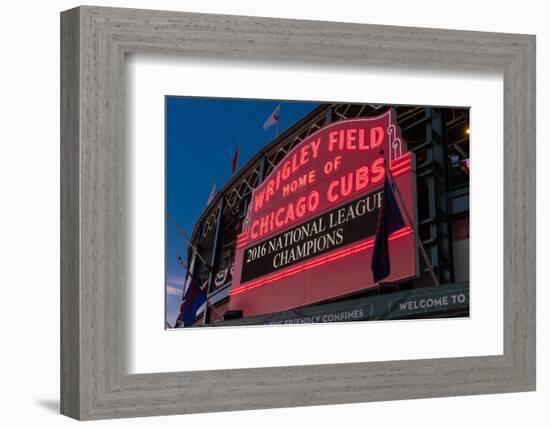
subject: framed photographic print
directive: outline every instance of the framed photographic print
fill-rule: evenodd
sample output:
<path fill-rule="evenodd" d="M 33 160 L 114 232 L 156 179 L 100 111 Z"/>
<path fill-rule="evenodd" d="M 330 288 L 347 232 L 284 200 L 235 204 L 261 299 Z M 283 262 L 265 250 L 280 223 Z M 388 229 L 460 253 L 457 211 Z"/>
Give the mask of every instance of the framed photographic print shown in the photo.
<path fill-rule="evenodd" d="M 222 326 L 317 323 L 347 321 L 469 316 L 469 108 L 460 108 L 202 98 L 166 97 L 166 205 L 167 324 L 177 328 L 201 325 Z M 233 133 L 235 140 L 233 154 L 228 147 L 228 138 Z M 238 163 L 252 149 L 252 160 Z M 194 198 L 200 213 L 192 208 Z M 224 186 L 216 192 L 219 179 Z"/>
<path fill-rule="evenodd" d="M 81 7 L 61 13 L 62 85 L 61 113 L 62 207 L 61 407 L 64 414 L 81 420 L 535 390 L 535 41 L 534 36 L 123 9 Z"/>

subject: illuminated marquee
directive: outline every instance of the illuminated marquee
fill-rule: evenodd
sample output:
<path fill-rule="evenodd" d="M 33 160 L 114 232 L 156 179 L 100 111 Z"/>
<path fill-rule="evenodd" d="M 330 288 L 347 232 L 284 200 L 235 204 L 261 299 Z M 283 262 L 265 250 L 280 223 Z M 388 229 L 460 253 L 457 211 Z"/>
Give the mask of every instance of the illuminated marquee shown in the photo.
<path fill-rule="evenodd" d="M 385 114 L 375 117 L 337 121 L 319 130 L 294 147 L 253 192 L 242 233 L 238 236 L 235 269 L 230 298 L 230 308 L 243 310 L 245 316 L 285 310 L 356 292 L 374 285 L 370 268 L 370 262 L 378 212 L 383 196 L 382 188 L 385 176 L 384 155 L 410 212 L 415 217 L 415 197 L 414 158 L 401 139 L 390 108 Z M 387 281 L 403 280 L 416 275 L 416 253 L 410 227 L 404 227 L 389 238 L 393 269 Z"/>
<path fill-rule="evenodd" d="M 380 125 L 366 128 L 364 120 L 347 120 L 326 128 L 294 149 L 253 193 L 251 206 L 250 233 L 251 240 L 257 239 L 294 224 L 302 219 L 313 215 L 330 205 L 335 204 L 379 185 L 383 180 L 385 174 L 383 157 L 379 155 L 384 139 L 384 127 Z"/>

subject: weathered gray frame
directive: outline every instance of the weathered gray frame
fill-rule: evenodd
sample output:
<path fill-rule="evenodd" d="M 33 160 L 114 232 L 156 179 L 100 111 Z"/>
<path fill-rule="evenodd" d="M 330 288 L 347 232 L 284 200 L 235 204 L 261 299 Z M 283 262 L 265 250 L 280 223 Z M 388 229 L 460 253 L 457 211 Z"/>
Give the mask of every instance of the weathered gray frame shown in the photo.
<path fill-rule="evenodd" d="M 61 412 L 77 419 L 91 419 L 204 412 L 523 391 L 535 390 L 535 36 L 474 32 L 170 12 L 90 7 L 80 7 L 61 14 Z M 271 60 L 321 64 L 413 66 L 457 70 L 487 70 L 503 72 L 504 80 L 504 355 L 496 356 L 189 372 L 127 375 L 125 371 L 125 254 L 126 246 L 125 201 L 124 58 L 128 52 L 170 53 L 191 56 Z"/>

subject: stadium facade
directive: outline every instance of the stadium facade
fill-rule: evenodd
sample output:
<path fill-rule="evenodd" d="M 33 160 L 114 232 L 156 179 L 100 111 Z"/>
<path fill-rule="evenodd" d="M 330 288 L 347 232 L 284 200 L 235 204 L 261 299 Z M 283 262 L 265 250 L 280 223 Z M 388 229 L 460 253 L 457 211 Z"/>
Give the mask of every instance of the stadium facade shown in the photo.
<path fill-rule="evenodd" d="M 207 294 L 209 302 L 198 311 L 194 325 L 232 325 L 297 323 L 469 316 L 469 110 L 465 108 L 367 105 L 363 104 L 333 103 L 320 105 L 261 150 L 245 165 L 234 174 L 232 178 L 216 195 L 197 221 L 191 237 L 192 246 L 200 252 L 200 258 L 189 245 L 187 265 Z M 265 180 L 276 175 L 298 146 L 328 127 L 352 120 L 379 118 L 385 114 L 395 122 L 412 160 L 407 163 L 412 186 L 403 187 L 413 199 L 409 205 L 417 231 L 429 263 L 425 262 L 416 248 L 404 250 L 414 254 L 415 274 L 394 276 L 373 286 L 346 288 L 338 285 L 339 275 L 334 273 L 324 286 L 331 292 L 318 292 L 316 298 L 308 298 L 292 303 L 271 303 L 287 289 L 297 289 L 293 278 L 274 278 L 269 286 L 264 286 L 269 292 L 253 289 L 244 300 L 243 273 L 254 278 L 267 272 L 244 271 L 241 249 L 250 234 L 250 218 L 254 192 L 267 184 Z M 335 261 L 330 268 L 344 272 L 358 263 L 355 259 L 348 269 L 343 261 Z M 315 269 L 319 281 L 324 281 L 325 271 Z M 310 289 L 315 287 L 315 275 L 310 275 Z M 407 249 L 416 241 L 410 232 Z M 306 259 L 295 262 L 298 267 L 307 263 Z M 274 264 L 282 263 L 280 253 Z M 309 274 L 301 269 L 296 276 Z"/>

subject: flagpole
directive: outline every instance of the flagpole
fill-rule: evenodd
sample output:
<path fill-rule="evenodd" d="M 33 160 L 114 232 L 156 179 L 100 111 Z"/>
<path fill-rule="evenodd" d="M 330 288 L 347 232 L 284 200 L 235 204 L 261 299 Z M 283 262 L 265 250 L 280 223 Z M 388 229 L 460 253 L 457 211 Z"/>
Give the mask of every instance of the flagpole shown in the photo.
<path fill-rule="evenodd" d="M 206 206 L 209 206 L 212 201 L 215 197 L 216 193 L 217 179 L 217 177 L 216 177 L 207 201 Z"/>
<path fill-rule="evenodd" d="M 195 279 L 193 275 L 190 271 L 188 267 L 184 262 L 181 256 L 178 256 L 178 260 L 180 264 L 187 272 L 191 278 L 191 280 L 194 280 L 197 285 L 200 286 L 199 282 Z M 204 294 L 206 295 L 206 302 L 207 304 L 221 320 L 223 318 L 221 314 L 210 302 L 208 298 L 208 295 Z"/>
<path fill-rule="evenodd" d="M 400 191 L 397 185 L 384 156 L 384 164 L 386 172 L 391 182 L 392 188 L 395 189 L 397 196 L 402 212 L 404 212 L 408 222 L 412 229 L 414 234 L 416 243 L 419 248 L 425 262 L 429 269 L 430 274 L 435 286 L 440 286 L 439 280 L 435 274 L 434 269 L 429 259 L 426 251 L 423 245 L 421 240 L 417 229 L 404 202 Z"/>
<path fill-rule="evenodd" d="M 173 222 L 177 229 L 183 236 L 190 246 L 194 252 L 204 264 L 207 268 L 209 270 L 213 269 L 212 268 L 204 259 L 200 254 L 197 249 L 195 245 L 192 244 L 190 239 L 187 234 L 179 225 L 171 215 L 167 212 L 166 214 L 169 219 Z"/>

